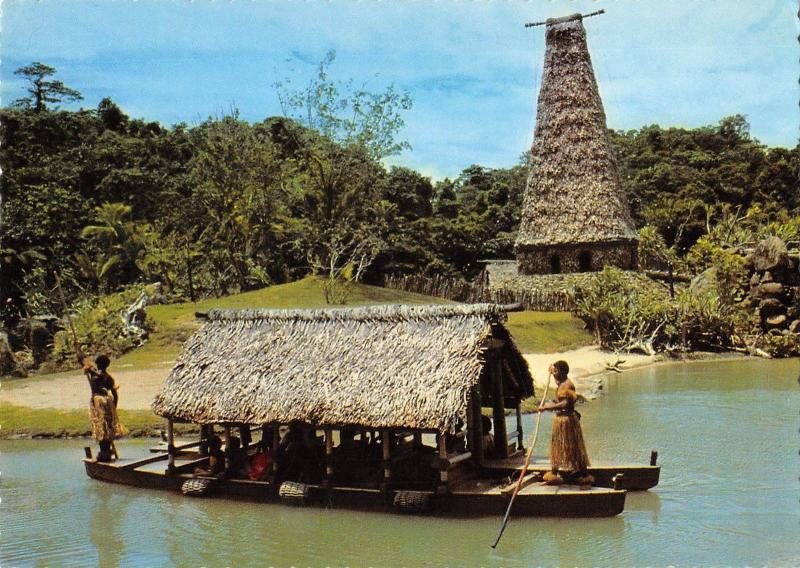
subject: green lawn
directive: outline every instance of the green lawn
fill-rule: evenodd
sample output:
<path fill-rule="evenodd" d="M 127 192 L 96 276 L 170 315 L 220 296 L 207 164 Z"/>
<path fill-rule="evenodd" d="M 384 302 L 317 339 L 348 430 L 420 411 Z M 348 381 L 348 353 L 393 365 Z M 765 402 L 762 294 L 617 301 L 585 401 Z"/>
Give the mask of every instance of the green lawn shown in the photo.
<path fill-rule="evenodd" d="M 585 329 L 582 321 L 565 312 L 527 312 L 509 312 L 507 326 L 517 344 L 523 353 L 550 353 L 563 351 L 593 344 L 594 340 L 593 335 Z"/>
<path fill-rule="evenodd" d="M 149 306 L 146 312 L 156 328 L 147 344 L 119 358 L 117 365 L 131 365 L 141 368 L 173 363 L 180 350 L 180 346 L 200 324 L 195 317 L 195 312 L 205 312 L 213 308 L 232 309 L 257 308 L 287 309 L 300 308 L 347 307 L 378 304 L 411 304 L 452 303 L 444 299 L 362 284 L 355 284 L 346 306 L 333 306 L 326 304 L 322 285 L 323 279 L 308 277 L 298 281 L 220 298 L 207 299 L 199 302 Z"/>

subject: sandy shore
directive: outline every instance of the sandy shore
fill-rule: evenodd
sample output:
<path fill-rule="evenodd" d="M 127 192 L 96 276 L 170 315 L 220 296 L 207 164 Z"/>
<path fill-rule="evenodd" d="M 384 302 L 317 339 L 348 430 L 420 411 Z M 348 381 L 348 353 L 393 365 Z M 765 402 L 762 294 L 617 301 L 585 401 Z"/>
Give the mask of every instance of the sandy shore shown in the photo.
<path fill-rule="evenodd" d="M 570 376 L 576 384 L 578 391 L 589 399 L 593 398 L 601 387 L 601 379 L 598 375 L 607 371 L 607 365 L 612 365 L 620 359 L 625 361 L 618 367 L 623 370 L 650 364 L 662 360 L 657 356 L 626 354 L 618 357 L 612 353 L 605 352 L 596 347 L 584 347 L 579 349 L 553 354 L 525 354 L 539 392 L 547 378 L 547 369 L 552 362 L 561 359 L 566 360 L 571 368 Z M 88 387 L 85 378 L 80 372 L 50 378 L 46 377 L 7 381 L 0 387 L 0 402 L 37 409 L 52 408 L 64 410 L 85 408 L 88 402 Z M 120 387 L 120 408 L 131 410 L 149 410 L 151 402 L 169 373 L 171 366 L 164 366 L 139 370 L 114 369 L 112 364 L 111 371 Z"/>
<path fill-rule="evenodd" d="M 537 392 L 541 392 L 548 378 L 548 369 L 550 364 L 558 360 L 565 360 L 570 368 L 570 377 L 574 382 L 579 393 L 583 395 L 588 399 L 594 398 L 602 388 L 602 374 L 608 372 L 610 366 L 623 371 L 656 363 L 662 361 L 664 357 L 657 355 L 650 356 L 642 354 L 632 353 L 616 354 L 602 350 L 595 346 L 589 346 L 559 353 L 539 354 L 524 354 L 533 376 Z M 555 386 L 551 382 L 550 389 Z"/>

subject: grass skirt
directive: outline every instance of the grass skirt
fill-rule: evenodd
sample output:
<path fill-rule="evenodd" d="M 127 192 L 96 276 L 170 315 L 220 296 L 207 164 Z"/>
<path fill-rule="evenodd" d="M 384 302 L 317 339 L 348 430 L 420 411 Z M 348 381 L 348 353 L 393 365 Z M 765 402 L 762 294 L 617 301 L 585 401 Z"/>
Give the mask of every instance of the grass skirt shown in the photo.
<path fill-rule="evenodd" d="M 117 437 L 125 435 L 127 432 L 123 426 L 119 423 L 116 407 L 112 396 L 93 395 L 90 402 L 90 415 L 92 435 L 96 441 L 112 441 Z"/>
<path fill-rule="evenodd" d="M 564 472 L 583 472 L 590 464 L 582 433 L 579 419 L 575 414 L 567 416 L 555 416 L 550 447 L 550 458 L 552 467 Z"/>

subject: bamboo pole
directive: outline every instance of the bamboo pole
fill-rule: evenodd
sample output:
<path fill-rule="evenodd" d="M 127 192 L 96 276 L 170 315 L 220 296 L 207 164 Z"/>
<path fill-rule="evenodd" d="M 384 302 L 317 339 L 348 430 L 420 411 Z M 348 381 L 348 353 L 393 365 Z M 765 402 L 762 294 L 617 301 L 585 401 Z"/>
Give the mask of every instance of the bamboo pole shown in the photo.
<path fill-rule="evenodd" d="M 516 406 L 517 435 L 518 446 L 518 450 L 524 450 L 524 443 L 522 423 L 521 400 Z"/>

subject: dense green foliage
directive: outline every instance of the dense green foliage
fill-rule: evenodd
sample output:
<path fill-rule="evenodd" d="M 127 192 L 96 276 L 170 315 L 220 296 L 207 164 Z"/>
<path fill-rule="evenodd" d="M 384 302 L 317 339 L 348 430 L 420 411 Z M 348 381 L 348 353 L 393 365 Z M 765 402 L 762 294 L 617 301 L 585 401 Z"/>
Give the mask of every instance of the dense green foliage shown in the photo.
<path fill-rule="evenodd" d="M 377 283 L 387 274 L 446 274 L 459 277 L 475 274 L 482 258 L 511 257 L 527 173 L 524 163 L 503 170 L 471 165 L 456 178 L 435 182 L 408 168 L 384 166 L 383 159 L 409 147 L 397 137 L 412 101 L 392 88 L 374 94 L 329 79 L 332 54 L 320 64 L 316 78 L 304 89 L 293 91 L 288 81 L 276 87 L 285 113 L 251 125 L 236 114 L 208 119 L 194 128 L 181 124 L 170 127 L 129 117 L 111 99 L 104 99 L 95 110 L 61 111 L 51 104 L 80 94 L 51 79 L 54 69 L 38 64 L 20 70 L 31 82 L 29 103 L 1 110 L 0 164 L 4 173 L 0 254 L 2 317 L 7 326 L 26 314 L 63 311 L 54 288 L 59 273 L 68 302 L 118 291 L 133 284 L 162 282 L 167 299 L 198 299 L 244 291 L 318 274 L 340 282 L 343 277 Z M 750 137 L 745 119 L 734 115 L 713 126 L 693 129 L 646 127 L 635 131 L 611 133 L 638 224 L 647 226 L 649 258 L 655 267 L 679 263 L 682 270 L 700 269 L 739 233 L 710 234 L 732 217 L 767 232 L 798 235 L 798 152 L 766 147 Z M 331 295 L 332 302 L 347 299 L 345 292 Z"/>
<path fill-rule="evenodd" d="M 705 288 L 680 290 L 673 299 L 664 290 L 660 293 L 637 285 L 621 269 L 607 268 L 593 276 L 589 284 L 576 291 L 575 314 L 595 332 L 598 343 L 604 348 L 618 350 L 638 349 L 650 353 L 663 350 L 687 351 L 696 350 L 722 350 L 732 348 L 745 348 L 743 336 L 749 331 L 748 315 L 745 309 L 737 304 L 726 300 L 718 287 L 713 284 Z"/>

